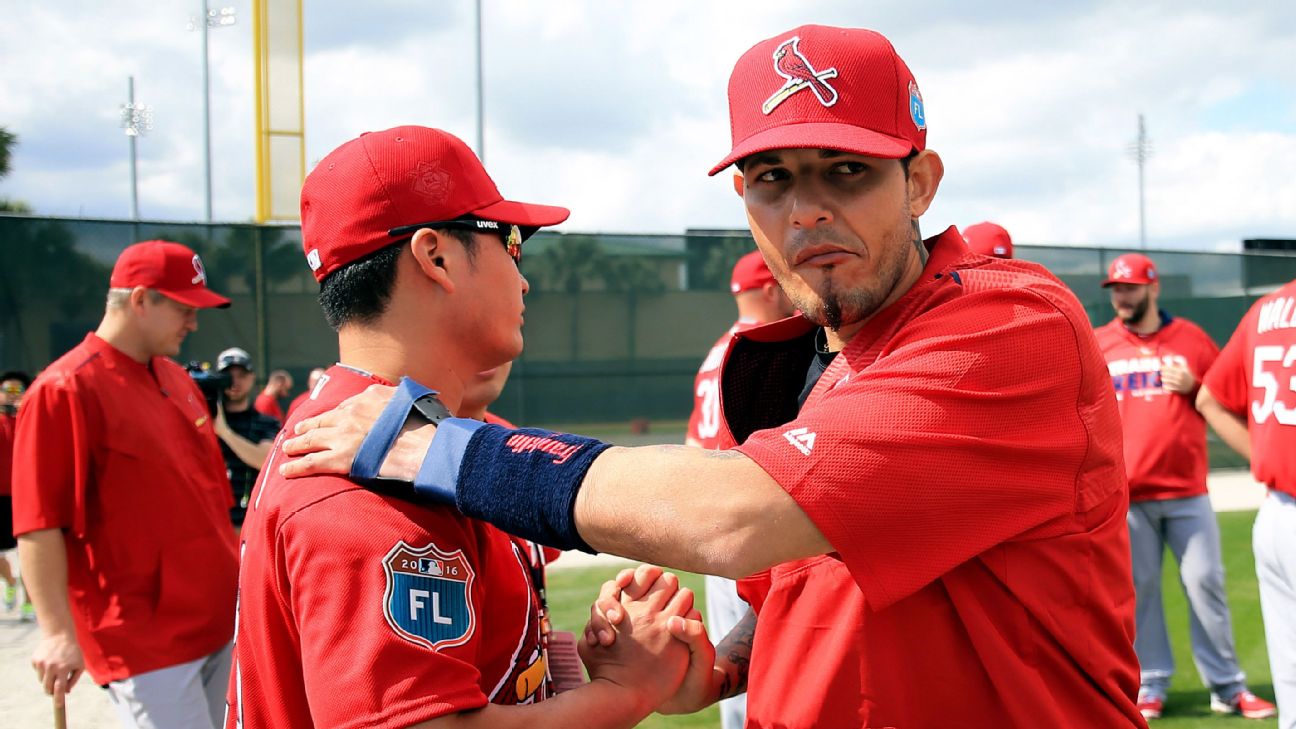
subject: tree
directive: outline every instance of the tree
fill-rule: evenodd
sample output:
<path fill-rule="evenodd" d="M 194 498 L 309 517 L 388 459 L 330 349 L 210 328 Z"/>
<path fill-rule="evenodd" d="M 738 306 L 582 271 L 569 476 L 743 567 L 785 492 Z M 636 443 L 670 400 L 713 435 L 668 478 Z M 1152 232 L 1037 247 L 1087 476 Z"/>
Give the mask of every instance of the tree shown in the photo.
<path fill-rule="evenodd" d="M 0 126 L 0 180 L 5 177 L 11 172 L 11 156 L 12 148 L 16 146 L 17 136 L 9 131 L 7 127 Z"/>
<path fill-rule="evenodd" d="M 0 126 L 0 179 L 6 177 L 11 171 L 12 150 L 17 144 L 18 139 L 17 135 L 9 131 L 7 127 Z M 0 212 L 12 212 L 28 214 L 32 212 L 31 206 L 21 200 L 12 200 L 6 197 L 0 197 Z"/>

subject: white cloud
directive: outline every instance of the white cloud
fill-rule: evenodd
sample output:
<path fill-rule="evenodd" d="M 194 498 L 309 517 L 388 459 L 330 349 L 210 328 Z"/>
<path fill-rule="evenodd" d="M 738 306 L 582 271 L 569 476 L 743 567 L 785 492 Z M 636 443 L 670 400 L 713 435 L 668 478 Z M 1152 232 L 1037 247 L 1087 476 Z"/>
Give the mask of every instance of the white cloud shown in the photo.
<path fill-rule="evenodd" d="M 1004 224 L 1022 242 L 1128 245 L 1138 236 L 1137 170 L 1126 152 L 1143 112 L 1156 149 L 1146 174 L 1150 245 L 1211 249 L 1254 235 L 1296 237 L 1291 167 L 1296 161 L 1296 82 L 1276 60 L 1296 57 L 1296 7 L 1274 0 L 1230 8 L 1207 2 L 1037 4 L 882 1 L 865 6 L 846 0 L 604 3 L 593 0 L 484 0 L 487 163 L 506 195 L 567 205 L 575 211 L 565 229 L 676 233 L 688 227 L 743 227 L 745 218 L 725 175 L 707 179 L 705 172 L 729 148 L 725 87 L 734 61 L 749 45 L 802 22 L 873 26 L 888 34 L 914 70 L 927 103 L 931 146 L 944 156 L 948 174 L 924 230 L 991 219 Z M 0 121 L 22 136 L 11 177 L 0 184 L 0 194 L 27 199 L 43 213 L 121 216 L 127 213 L 126 141 L 116 123 L 127 75 L 136 74 L 140 99 L 154 105 L 158 127 L 140 143 L 141 209 L 146 217 L 196 219 L 201 216 L 201 101 L 197 34 L 185 32 L 186 12 L 141 0 L 105 0 L 99 3 L 26 3 L 10 9 L 0 33 Z M 365 4 L 317 0 L 305 4 L 307 163 L 360 132 L 408 122 L 439 126 L 475 142 L 473 7 L 469 0 L 383 0 Z M 246 220 L 253 210 L 250 1 L 234 0 L 240 24 L 211 33 L 215 207 L 218 219 Z"/>

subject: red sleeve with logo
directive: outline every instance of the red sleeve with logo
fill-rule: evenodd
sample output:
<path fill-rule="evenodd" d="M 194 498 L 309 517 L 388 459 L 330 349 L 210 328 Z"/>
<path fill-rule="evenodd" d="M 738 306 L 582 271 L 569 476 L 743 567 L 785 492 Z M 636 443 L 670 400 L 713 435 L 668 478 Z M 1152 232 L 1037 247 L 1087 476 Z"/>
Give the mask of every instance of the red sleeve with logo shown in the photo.
<path fill-rule="evenodd" d="M 1296 496 L 1296 450 L 1291 447 L 1296 420 L 1296 282 L 1291 282 L 1272 294 L 1261 299 L 1248 311 L 1203 382 L 1218 402 L 1236 415 L 1247 419 L 1252 451 L 1251 470 L 1256 480 L 1270 487 Z"/>
<path fill-rule="evenodd" d="M 882 609 L 911 594 L 975 555 L 1102 500 L 1110 494 L 1086 494 L 1079 476 L 1088 454 L 1087 414 L 1082 407 L 1107 387 L 1104 369 L 1085 321 L 1083 333 L 1049 300 L 1026 289 L 995 289 L 967 294 L 912 319 L 876 360 L 804 407 L 795 422 L 753 434 L 739 449 L 763 467 L 805 510 L 842 557 L 873 610 Z M 1093 368 L 1058 367 L 1056 363 L 1082 361 L 1093 358 Z M 1123 488 L 1123 479 L 1109 479 L 1102 488 Z"/>
<path fill-rule="evenodd" d="M 470 660 L 476 652 L 475 635 L 459 650 L 431 650 L 401 637 L 385 621 L 382 599 L 388 584 L 381 566 L 384 554 L 403 539 L 418 547 L 434 541 L 443 551 L 463 550 L 476 563 L 475 538 L 463 528 L 463 523 L 446 513 L 437 518 L 420 517 L 427 528 L 418 528 L 394 518 L 390 505 L 368 494 L 351 490 L 297 513 L 280 532 L 282 569 L 293 590 L 288 597 L 300 631 L 305 684 L 316 724 L 328 726 L 396 727 L 484 705 L 487 699 L 478 684 L 479 672 Z M 328 534 L 329 549 L 317 549 L 322 534 Z M 350 580 L 340 583 L 338 574 L 350 575 Z"/>
<path fill-rule="evenodd" d="M 474 662 L 482 639 L 480 624 L 457 646 L 435 650 L 407 638 L 390 623 L 386 604 L 393 594 L 384 558 L 402 542 L 419 549 L 433 542 L 444 551 L 462 550 L 470 564 L 478 559 L 476 538 L 459 518 L 395 502 L 347 484 L 342 491 L 326 486 L 324 495 L 292 510 L 270 511 L 263 520 L 251 522 L 240 581 L 240 622 L 236 638 L 235 678 L 230 691 L 235 706 L 227 725 L 253 729 L 310 724 L 341 728 L 403 727 L 451 713 L 480 707 L 487 703 Z M 261 488 L 317 490 L 322 479 L 299 480 L 289 484 L 270 478 Z M 435 620 L 430 602 L 425 599 L 417 607 Z M 475 605 L 478 622 L 490 605 Z M 479 564 L 475 580 L 485 579 Z"/>

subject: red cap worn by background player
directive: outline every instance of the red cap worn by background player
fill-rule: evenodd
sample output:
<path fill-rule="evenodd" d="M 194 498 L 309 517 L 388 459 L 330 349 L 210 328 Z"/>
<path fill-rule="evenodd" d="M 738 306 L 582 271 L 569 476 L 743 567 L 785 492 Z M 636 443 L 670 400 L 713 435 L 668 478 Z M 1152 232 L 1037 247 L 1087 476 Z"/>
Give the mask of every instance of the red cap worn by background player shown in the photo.
<path fill-rule="evenodd" d="M 457 137 L 441 130 L 417 126 L 402 126 L 382 131 L 365 133 L 333 150 L 306 178 L 301 195 L 301 216 L 304 253 L 317 281 L 322 281 L 336 269 L 399 241 L 402 237 L 390 235 L 389 230 L 426 223 L 447 222 L 466 217 L 520 227 L 525 238 L 541 227 L 562 223 L 571 213 L 565 208 L 504 200 L 474 152 Z"/>
<path fill-rule="evenodd" d="M 1013 258 L 1013 244 L 1009 233 L 1002 227 L 992 222 L 983 222 L 966 227 L 962 232 L 964 239 L 971 250 L 982 255 L 1007 259 Z"/>
<path fill-rule="evenodd" d="M 110 288 L 133 288 L 139 286 L 150 288 L 182 304 L 199 308 L 227 308 L 231 301 L 207 288 L 207 277 L 201 259 L 193 250 L 179 243 L 160 240 L 151 240 L 133 244 L 122 252 L 115 263 L 110 280 Z"/>
<path fill-rule="evenodd" d="M 926 126 L 922 97 L 912 74 L 886 37 L 870 30 L 805 25 L 757 44 L 738 60 L 728 85 L 733 150 L 709 171 L 712 176 L 735 162 L 756 153 L 778 149 L 805 148 L 832 149 L 880 158 L 902 158 L 925 148 Z"/>
<path fill-rule="evenodd" d="M 1117 283 L 1137 284 L 1144 285 L 1151 284 L 1159 278 L 1155 265 L 1149 257 L 1135 253 L 1129 253 L 1120 256 L 1113 260 L 1109 266 L 1107 279 L 1101 284 L 1104 288 Z"/>
<path fill-rule="evenodd" d="M 731 278 L 731 292 L 736 295 L 745 291 L 762 288 L 766 283 L 774 283 L 775 279 L 759 251 L 753 251 L 741 257 L 734 266 Z"/>

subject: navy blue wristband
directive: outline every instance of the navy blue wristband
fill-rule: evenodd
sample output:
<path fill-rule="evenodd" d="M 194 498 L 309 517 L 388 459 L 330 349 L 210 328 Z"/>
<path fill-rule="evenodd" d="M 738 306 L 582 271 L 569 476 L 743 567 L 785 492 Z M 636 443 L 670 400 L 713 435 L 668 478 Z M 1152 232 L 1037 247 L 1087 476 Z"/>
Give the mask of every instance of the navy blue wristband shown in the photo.
<path fill-rule="evenodd" d="M 575 526 L 573 510 L 577 493 L 592 462 L 611 445 L 591 438 L 536 429 L 513 430 L 472 420 L 453 418 L 441 422 L 414 484 L 415 493 L 428 500 L 445 503 L 452 499 L 462 514 L 489 522 L 508 533 L 551 547 L 595 552 L 580 536 Z"/>

